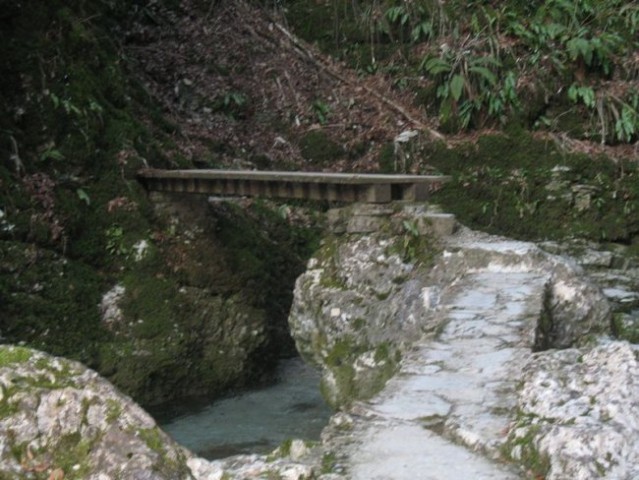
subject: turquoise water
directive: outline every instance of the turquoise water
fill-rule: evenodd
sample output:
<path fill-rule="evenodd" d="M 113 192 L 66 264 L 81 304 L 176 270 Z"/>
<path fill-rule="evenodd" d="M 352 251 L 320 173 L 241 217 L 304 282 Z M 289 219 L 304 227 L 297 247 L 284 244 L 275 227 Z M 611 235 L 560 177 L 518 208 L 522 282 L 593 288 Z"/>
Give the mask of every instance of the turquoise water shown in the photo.
<path fill-rule="evenodd" d="M 323 400 L 319 392 L 319 373 L 298 358 L 282 360 L 277 371 L 277 383 L 271 386 L 217 401 L 194 412 L 180 415 L 168 421 L 161 423 L 161 427 L 178 442 L 197 454 L 208 459 L 215 459 L 243 453 L 266 453 L 271 451 L 287 439 L 298 438 L 317 441 L 332 412 Z"/>

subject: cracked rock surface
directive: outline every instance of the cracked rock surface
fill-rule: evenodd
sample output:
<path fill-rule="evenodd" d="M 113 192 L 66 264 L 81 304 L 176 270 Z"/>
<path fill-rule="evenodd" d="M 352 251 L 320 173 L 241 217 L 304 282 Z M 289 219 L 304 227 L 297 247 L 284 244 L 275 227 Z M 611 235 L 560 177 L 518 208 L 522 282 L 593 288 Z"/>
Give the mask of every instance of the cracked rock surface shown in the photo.
<path fill-rule="evenodd" d="M 447 478 L 514 479 L 541 476 L 554 479 L 591 478 L 636 479 L 634 451 L 639 445 L 636 425 L 635 348 L 624 342 L 604 340 L 610 326 L 610 308 L 602 292 L 588 280 L 579 266 L 569 260 L 543 252 L 533 244 L 502 239 L 464 230 L 446 240 L 439 259 L 428 275 L 419 278 L 424 308 L 415 325 L 439 325 L 435 332 L 427 329 L 405 350 L 398 371 L 374 397 L 352 402 L 324 432 L 324 445 L 337 458 L 331 478 L 374 479 L 443 479 Z M 334 306 L 322 296 L 324 308 L 340 306 L 338 294 Z M 329 315 L 315 320 L 331 322 Z"/>

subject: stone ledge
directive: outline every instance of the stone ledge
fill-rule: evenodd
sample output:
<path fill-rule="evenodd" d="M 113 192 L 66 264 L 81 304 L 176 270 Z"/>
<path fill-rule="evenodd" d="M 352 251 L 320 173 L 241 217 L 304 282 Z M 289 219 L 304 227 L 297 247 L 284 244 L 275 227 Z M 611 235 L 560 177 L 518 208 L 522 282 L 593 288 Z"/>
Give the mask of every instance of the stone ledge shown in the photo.
<path fill-rule="evenodd" d="M 381 232 L 387 232 L 392 235 L 400 235 L 414 229 L 420 236 L 429 235 L 434 235 L 438 237 L 444 237 L 453 234 L 456 229 L 457 223 L 454 215 L 440 212 L 438 206 L 421 203 L 394 202 L 387 205 L 358 204 L 347 207 L 332 209 L 327 212 L 328 230 L 335 234 L 361 234 Z"/>

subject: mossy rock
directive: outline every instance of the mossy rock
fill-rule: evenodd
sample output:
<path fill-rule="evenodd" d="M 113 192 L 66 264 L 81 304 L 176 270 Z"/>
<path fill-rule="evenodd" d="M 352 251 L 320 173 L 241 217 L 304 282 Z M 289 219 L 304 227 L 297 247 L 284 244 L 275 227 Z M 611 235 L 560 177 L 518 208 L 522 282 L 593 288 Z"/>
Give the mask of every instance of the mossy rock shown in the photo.
<path fill-rule="evenodd" d="M 381 343 L 375 347 L 359 344 L 355 338 L 343 338 L 334 345 L 325 356 L 324 367 L 327 371 L 323 376 L 320 388 L 324 398 L 330 406 L 336 409 L 357 400 L 367 400 L 382 390 L 386 383 L 397 370 L 401 355 L 399 350 L 386 342 Z"/>
<path fill-rule="evenodd" d="M 321 130 L 312 130 L 300 138 L 299 145 L 302 155 L 305 159 L 322 166 L 330 165 L 330 163 L 340 159 L 345 155 L 344 149 L 333 141 L 326 133 Z"/>
<path fill-rule="evenodd" d="M 526 240 L 559 239 L 574 236 L 594 240 L 607 240 L 628 243 L 639 233 L 639 208 L 635 206 L 639 195 L 639 185 L 636 181 L 639 172 L 636 164 L 625 162 L 614 163 L 606 158 L 594 158 L 580 154 L 564 154 L 551 143 L 534 139 L 523 132 L 514 132 L 508 135 L 483 136 L 473 145 L 469 144 L 450 149 L 434 144 L 424 154 L 423 161 L 454 177 L 433 195 L 433 200 L 446 210 L 456 215 L 461 222 L 473 228 Z M 586 208 L 576 208 L 574 188 L 585 186 L 594 192 Z M 550 191 L 548 187 L 558 173 L 566 185 L 560 193 Z M 555 170 L 555 167 L 565 168 L 563 172 Z"/>
<path fill-rule="evenodd" d="M 159 429 L 149 415 L 97 374 L 78 363 L 63 358 L 50 356 L 35 350 L 0 344 L 0 360 L 0 371 L 0 376 L 13 378 L 12 388 L 2 389 L 0 400 L 1 427 L 5 447 L 0 452 L 0 478 L 25 478 L 44 479 L 61 478 L 76 480 L 97 476 L 137 478 L 151 470 L 158 479 L 190 478 L 190 471 L 186 463 L 187 458 L 184 450 Z M 39 407 L 35 410 L 31 405 L 32 400 Z"/>
<path fill-rule="evenodd" d="M 149 8 L 133 9 L 124 1 L 83 0 L 71 7 L 63 0 L 29 1 L 7 5 L 0 14 L 0 37 L 11 47 L 1 50 L 0 103 L 5 110 L 0 119 L 0 274 L 1 333 L 5 341 L 20 342 L 81 361 L 109 375 L 123 390 L 146 403 L 165 400 L 172 394 L 222 394 L 224 389 L 239 387 L 259 376 L 283 350 L 293 348 L 285 324 L 295 278 L 303 269 L 316 233 L 290 226 L 274 212 L 227 212 L 191 244 L 156 217 L 152 204 L 134 176 L 140 167 L 193 167 L 190 162 L 179 154 L 169 160 L 163 152 L 175 149 L 171 138 L 180 128 L 166 120 L 140 80 L 135 79 L 114 39 L 134 22 L 150 23 L 155 8 L 180 9 L 178 0 L 164 0 Z M 99 307 L 102 296 L 116 285 L 124 285 L 123 320 L 117 327 L 103 324 Z M 51 180 L 50 191 L 29 192 L 26 185 L 35 173 Z M 145 258 L 137 261 L 134 248 L 143 240 L 148 246 Z M 18 174 L 11 156 L 19 154 L 23 168 Z M 217 155 L 228 146 L 210 145 Z M 226 336 L 210 333 L 224 325 Z M 52 225 L 62 229 L 59 236 L 52 235 Z M 206 13 L 211 2 L 199 2 Z M 254 336 L 237 333 L 243 327 Z M 217 161 L 214 154 L 206 164 Z"/>
<path fill-rule="evenodd" d="M 19 242 L 0 242 L 0 300 L 3 306 L 2 334 L 8 342 L 26 341 L 29 345 L 61 355 L 70 355 L 77 359 L 95 365 L 95 345 L 110 334 L 101 327 L 98 307 L 105 282 L 96 271 L 86 264 L 63 257 L 51 251 Z"/>

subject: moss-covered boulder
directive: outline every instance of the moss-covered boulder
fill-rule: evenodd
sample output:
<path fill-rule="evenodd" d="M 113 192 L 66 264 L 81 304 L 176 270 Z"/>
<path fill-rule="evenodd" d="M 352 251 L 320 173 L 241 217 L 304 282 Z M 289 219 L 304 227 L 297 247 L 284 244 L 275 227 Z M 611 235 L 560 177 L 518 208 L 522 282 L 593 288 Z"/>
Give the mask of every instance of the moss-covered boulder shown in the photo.
<path fill-rule="evenodd" d="M 0 464 L 0 478 L 5 479 L 69 479 L 130 478 L 154 480 L 184 480 L 193 478 L 186 464 L 189 454 L 175 443 L 159 429 L 152 418 L 132 401 L 93 371 L 76 362 L 21 347 L 2 345 L 0 349 Z"/>
<path fill-rule="evenodd" d="M 333 407 L 347 404 L 356 399 L 367 398 L 378 392 L 395 371 L 401 356 L 402 347 L 425 331 L 435 328 L 435 321 L 424 302 L 422 288 L 428 265 L 436 249 L 434 240 L 430 235 L 421 236 L 414 225 L 415 219 L 399 206 L 388 208 L 361 207 L 358 211 L 333 211 L 330 215 L 332 228 L 341 233 L 328 236 L 308 264 L 307 271 L 297 279 L 289 321 L 292 335 L 301 355 L 309 362 L 320 366 L 323 372 L 322 387 L 325 398 Z M 373 226 L 374 233 L 361 233 L 363 224 Z M 345 215 L 349 220 L 345 226 L 341 220 Z M 365 209 L 369 215 L 358 217 Z"/>

